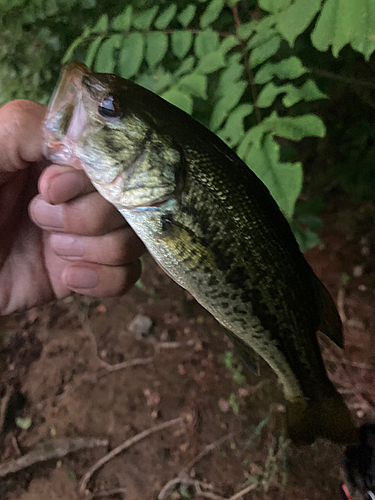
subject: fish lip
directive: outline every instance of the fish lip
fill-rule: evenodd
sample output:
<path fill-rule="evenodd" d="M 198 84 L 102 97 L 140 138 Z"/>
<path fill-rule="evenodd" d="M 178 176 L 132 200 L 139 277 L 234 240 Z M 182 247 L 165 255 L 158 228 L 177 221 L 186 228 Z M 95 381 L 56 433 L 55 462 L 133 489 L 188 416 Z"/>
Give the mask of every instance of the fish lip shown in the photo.
<path fill-rule="evenodd" d="M 62 109 L 72 103 L 76 107 L 78 103 L 82 103 L 82 81 L 85 76 L 89 76 L 92 72 L 88 67 L 81 63 L 76 62 L 65 65 L 60 76 L 60 80 L 50 101 L 48 110 L 43 123 L 43 132 L 44 138 L 42 148 L 43 155 L 51 161 L 61 165 L 69 165 L 79 170 L 84 170 L 82 162 L 75 153 L 75 138 L 69 136 L 69 129 L 65 132 L 63 137 L 59 138 L 55 118 Z M 71 84 L 74 88 L 74 92 L 68 90 Z M 79 125 L 81 132 L 84 127 L 84 123 Z"/>

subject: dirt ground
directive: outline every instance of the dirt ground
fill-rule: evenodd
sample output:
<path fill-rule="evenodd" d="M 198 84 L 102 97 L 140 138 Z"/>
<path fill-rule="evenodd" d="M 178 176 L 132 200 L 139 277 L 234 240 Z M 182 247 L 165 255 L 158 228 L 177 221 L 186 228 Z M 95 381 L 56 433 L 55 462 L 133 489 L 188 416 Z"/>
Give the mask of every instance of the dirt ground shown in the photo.
<path fill-rule="evenodd" d="M 284 400 L 274 374 L 262 363 L 260 378 L 242 369 L 221 326 L 146 256 L 141 284 L 124 297 L 100 300 L 76 296 L 2 320 L 0 358 L 0 474 L 6 462 L 17 459 L 39 446 L 41 455 L 54 458 L 31 465 L 0 479 L 0 500 L 77 500 L 81 498 L 108 498 L 112 500 L 145 500 L 191 498 L 271 500 L 281 499 L 322 500 L 339 498 L 341 447 L 320 440 L 312 446 L 296 448 L 287 440 L 284 427 Z M 344 320 L 346 344 L 344 354 L 323 338 L 322 350 L 330 376 L 344 396 L 358 423 L 375 418 L 375 348 L 374 268 L 375 262 L 374 203 L 348 204 L 337 199 L 324 215 L 323 245 L 306 253 L 306 257 L 334 297 Z M 180 417 L 179 421 L 162 430 L 156 430 L 114 457 L 94 472 L 81 494 L 80 482 L 86 471 L 110 451 L 141 432 Z M 58 456 L 55 452 L 61 438 L 71 450 L 77 438 L 107 440 L 99 446 L 83 449 Z M 177 477 L 169 489 L 162 488 Z M 133 366 L 123 366 L 127 361 L 134 361 Z M 241 489 L 248 493 L 236 495 Z"/>

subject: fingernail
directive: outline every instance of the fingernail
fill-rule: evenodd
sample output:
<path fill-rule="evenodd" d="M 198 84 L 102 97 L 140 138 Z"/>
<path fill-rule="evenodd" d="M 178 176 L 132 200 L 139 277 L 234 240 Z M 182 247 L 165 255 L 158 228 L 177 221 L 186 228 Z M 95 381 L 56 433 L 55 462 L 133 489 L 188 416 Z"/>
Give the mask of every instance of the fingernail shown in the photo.
<path fill-rule="evenodd" d="M 72 289 L 87 289 L 94 288 L 98 283 L 98 274 L 93 269 L 82 267 L 70 267 L 67 271 L 65 276 L 66 282 L 68 287 Z"/>
<path fill-rule="evenodd" d="M 64 256 L 78 257 L 82 257 L 84 252 L 84 248 L 83 241 L 82 237 L 62 234 L 52 234 L 50 240 L 51 245 L 57 255 Z"/>
<path fill-rule="evenodd" d="M 61 205 L 51 205 L 44 201 L 44 199 L 40 197 L 37 197 L 30 207 L 33 217 L 38 224 L 43 227 L 47 229 L 63 229 L 63 210 Z"/>

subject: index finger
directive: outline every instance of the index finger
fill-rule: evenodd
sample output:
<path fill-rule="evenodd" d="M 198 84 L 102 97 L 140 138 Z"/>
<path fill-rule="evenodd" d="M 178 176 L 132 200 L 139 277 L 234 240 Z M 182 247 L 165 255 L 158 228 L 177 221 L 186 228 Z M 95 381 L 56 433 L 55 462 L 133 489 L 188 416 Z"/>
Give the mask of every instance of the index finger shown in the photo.
<path fill-rule="evenodd" d="M 8 103 L 0 108 L 0 184 L 3 183 L 10 174 L 25 168 L 31 163 L 45 162 L 42 151 L 42 144 L 43 136 L 42 127 L 45 114 L 47 110 L 47 106 L 29 101 L 25 100 L 16 100 Z"/>

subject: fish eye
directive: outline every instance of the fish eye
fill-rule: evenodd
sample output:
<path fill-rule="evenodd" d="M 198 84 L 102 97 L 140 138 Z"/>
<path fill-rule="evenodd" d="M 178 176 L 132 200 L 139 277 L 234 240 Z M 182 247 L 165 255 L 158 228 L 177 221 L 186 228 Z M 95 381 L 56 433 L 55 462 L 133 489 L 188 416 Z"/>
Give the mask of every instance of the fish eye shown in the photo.
<path fill-rule="evenodd" d="M 122 114 L 120 107 L 116 101 L 112 96 L 105 96 L 99 105 L 98 110 L 99 114 L 104 118 L 119 118 L 123 115 Z"/>

